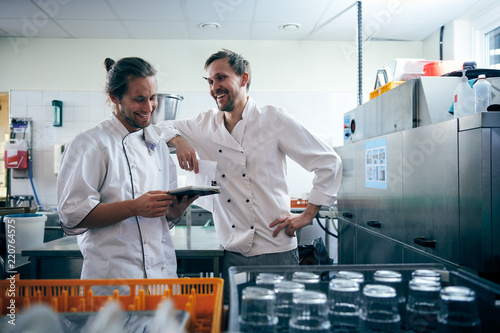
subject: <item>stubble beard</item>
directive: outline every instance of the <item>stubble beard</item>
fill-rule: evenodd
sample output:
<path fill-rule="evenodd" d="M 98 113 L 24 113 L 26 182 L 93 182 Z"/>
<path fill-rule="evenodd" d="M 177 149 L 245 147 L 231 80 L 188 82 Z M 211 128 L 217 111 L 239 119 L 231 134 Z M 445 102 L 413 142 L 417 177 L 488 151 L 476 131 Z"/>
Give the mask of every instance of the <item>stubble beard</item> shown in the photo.
<path fill-rule="evenodd" d="M 230 112 L 234 110 L 234 98 L 228 93 L 230 92 L 225 92 L 225 93 L 227 96 L 227 102 L 225 106 L 224 105 L 220 105 L 216 97 L 214 97 L 216 104 L 217 105 L 219 110 L 222 111 L 226 112 Z"/>
<path fill-rule="evenodd" d="M 140 124 L 130 117 L 128 116 L 124 110 L 124 108 L 120 103 L 120 107 L 119 111 L 125 121 L 130 125 L 135 128 L 142 129 L 148 127 L 151 123 L 151 119 L 152 113 L 151 115 L 149 119 L 150 119 L 150 121 L 143 125 Z"/>

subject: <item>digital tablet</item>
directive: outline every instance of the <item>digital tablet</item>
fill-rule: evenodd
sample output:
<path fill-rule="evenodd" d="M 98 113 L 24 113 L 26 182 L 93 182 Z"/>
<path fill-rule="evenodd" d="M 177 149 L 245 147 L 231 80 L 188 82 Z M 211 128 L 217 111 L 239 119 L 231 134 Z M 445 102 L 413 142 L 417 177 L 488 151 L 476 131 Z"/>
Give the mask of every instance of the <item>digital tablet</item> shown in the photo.
<path fill-rule="evenodd" d="M 203 196 L 208 195 L 219 194 L 220 192 L 220 187 L 218 186 L 185 186 L 187 187 L 183 187 L 176 189 L 167 191 L 169 195 L 170 194 L 180 197 L 187 195 L 190 197 L 197 195 Z"/>

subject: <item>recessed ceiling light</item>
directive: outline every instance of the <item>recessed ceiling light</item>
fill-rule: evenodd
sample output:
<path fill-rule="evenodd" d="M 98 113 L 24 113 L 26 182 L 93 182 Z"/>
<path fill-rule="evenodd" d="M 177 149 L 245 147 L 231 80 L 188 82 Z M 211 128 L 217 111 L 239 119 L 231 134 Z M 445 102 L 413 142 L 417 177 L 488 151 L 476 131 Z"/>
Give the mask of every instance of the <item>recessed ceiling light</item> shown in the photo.
<path fill-rule="evenodd" d="M 219 23 L 213 22 L 203 22 L 205 23 L 200 23 L 197 28 L 209 30 L 214 30 L 220 28 L 221 25 Z"/>
<path fill-rule="evenodd" d="M 296 23 L 288 23 L 281 25 L 279 28 L 283 30 L 298 30 L 300 28 L 300 24 Z"/>

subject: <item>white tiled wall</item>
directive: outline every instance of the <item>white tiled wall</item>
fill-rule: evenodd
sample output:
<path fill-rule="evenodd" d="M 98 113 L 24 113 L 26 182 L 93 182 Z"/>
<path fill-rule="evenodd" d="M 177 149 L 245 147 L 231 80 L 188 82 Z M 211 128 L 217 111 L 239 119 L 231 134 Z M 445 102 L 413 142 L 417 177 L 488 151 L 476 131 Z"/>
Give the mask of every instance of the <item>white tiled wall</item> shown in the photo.
<path fill-rule="evenodd" d="M 66 143 L 72 139 L 75 134 L 90 128 L 107 118 L 112 111 L 111 107 L 107 105 L 104 92 L 98 91 L 10 91 L 10 117 L 29 117 L 33 119 L 33 182 L 40 204 L 57 204 L 56 191 L 55 192 L 56 177 L 54 173 L 54 145 Z M 270 104 L 282 106 L 333 147 L 342 145 L 343 125 L 343 114 L 356 106 L 356 93 L 346 93 L 252 92 L 251 96 L 261 105 Z M 214 102 L 207 92 L 186 92 L 179 91 L 171 93 L 180 95 L 184 97 L 178 117 L 183 118 L 195 117 L 199 112 L 215 106 Z M 291 161 L 289 161 L 288 174 L 290 192 L 292 196 L 299 197 L 310 191 L 313 176 Z M 33 190 L 29 179 L 13 179 L 11 185 L 11 194 L 33 194 Z M 63 127 L 53 127 L 52 100 L 61 100 L 63 104 Z M 182 169 L 179 174 L 183 173 Z"/>
<path fill-rule="evenodd" d="M 32 163 L 33 187 L 29 179 L 11 179 L 11 194 L 34 194 L 34 188 L 41 204 L 57 204 L 55 184 L 56 186 L 56 177 L 54 173 L 54 145 L 67 143 L 78 133 L 98 124 L 110 114 L 111 108 L 105 105 L 105 93 L 97 91 L 11 91 L 9 100 L 10 106 L 10 117 L 15 118 L 32 118 L 33 124 L 32 152 L 33 156 Z M 61 100 L 63 104 L 63 127 L 53 127 L 52 100 Z"/>

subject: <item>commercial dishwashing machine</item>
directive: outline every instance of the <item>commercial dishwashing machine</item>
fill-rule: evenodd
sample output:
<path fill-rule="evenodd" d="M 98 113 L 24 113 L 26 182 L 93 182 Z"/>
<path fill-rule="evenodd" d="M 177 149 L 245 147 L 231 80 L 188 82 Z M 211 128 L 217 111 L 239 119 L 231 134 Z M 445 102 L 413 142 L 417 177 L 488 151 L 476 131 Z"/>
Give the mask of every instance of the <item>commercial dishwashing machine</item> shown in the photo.
<path fill-rule="evenodd" d="M 339 264 L 419 263 L 438 262 L 451 269 L 460 267 L 496 279 L 500 276 L 500 244 L 494 240 L 500 238 L 500 113 L 486 112 L 456 119 L 447 113 L 457 78 L 435 78 L 414 79 L 345 114 L 345 142 L 337 151 L 344 162 L 343 181 L 338 197 L 339 220 Z"/>

